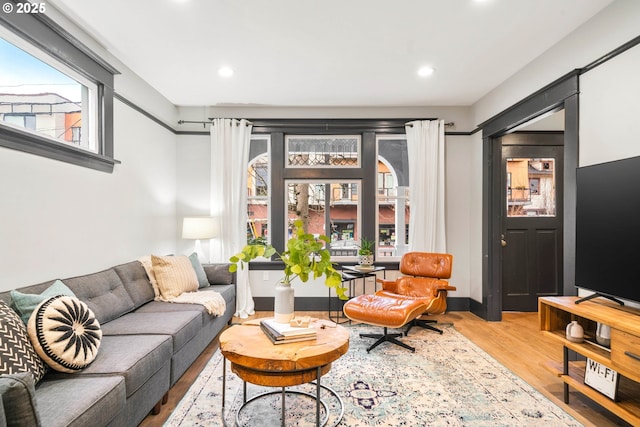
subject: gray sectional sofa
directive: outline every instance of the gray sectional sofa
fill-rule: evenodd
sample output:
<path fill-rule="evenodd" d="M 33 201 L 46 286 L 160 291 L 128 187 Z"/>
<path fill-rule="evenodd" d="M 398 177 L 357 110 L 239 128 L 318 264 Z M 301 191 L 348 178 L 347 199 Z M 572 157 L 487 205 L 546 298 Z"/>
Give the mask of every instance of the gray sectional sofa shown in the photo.
<path fill-rule="evenodd" d="M 207 346 L 230 322 L 235 310 L 236 300 L 235 275 L 228 272 L 228 264 L 207 264 L 203 266 L 211 286 L 200 288 L 198 292 L 218 291 L 223 297 L 227 306 L 224 315 L 217 317 L 210 315 L 203 306 L 195 304 L 177 304 L 154 300 L 154 292 L 143 265 L 136 260 L 92 274 L 62 280 L 94 313 L 100 324 L 103 336 L 97 356 L 89 366 L 77 373 L 69 374 L 50 370 L 35 387 L 35 401 L 42 426 L 136 426 L 165 398 L 170 389 Z M 54 281 L 20 288 L 19 292 L 38 294 L 48 288 Z M 11 425 L 16 421 L 2 416 L 7 411 L 0 412 L 0 426 Z M 9 304 L 10 292 L 2 292 L 0 298 Z"/>

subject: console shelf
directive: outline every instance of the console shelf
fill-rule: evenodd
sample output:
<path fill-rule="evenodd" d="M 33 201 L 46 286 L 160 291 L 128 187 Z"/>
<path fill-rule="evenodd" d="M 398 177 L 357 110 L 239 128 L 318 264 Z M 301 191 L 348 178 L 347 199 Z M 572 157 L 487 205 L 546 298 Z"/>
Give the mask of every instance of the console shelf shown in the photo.
<path fill-rule="evenodd" d="M 539 301 L 539 326 L 543 333 L 557 340 L 564 348 L 564 360 L 560 363 L 551 361 L 544 366 L 557 375 L 564 383 L 564 402 L 569 404 L 568 391 L 570 386 L 633 425 L 640 425 L 640 312 L 635 309 L 617 306 L 600 299 L 574 304 L 578 297 L 541 297 Z M 615 401 L 600 393 L 584 383 L 585 362 L 569 362 L 568 357 L 568 348 L 618 372 L 621 376 Z M 611 326 L 611 344 L 610 350 L 586 341 L 594 341 L 597 322 Z M 565 328 L 574 319 L 584 328 L 586 342 L 580 343 L 571 342 L 566 339 Z"/>

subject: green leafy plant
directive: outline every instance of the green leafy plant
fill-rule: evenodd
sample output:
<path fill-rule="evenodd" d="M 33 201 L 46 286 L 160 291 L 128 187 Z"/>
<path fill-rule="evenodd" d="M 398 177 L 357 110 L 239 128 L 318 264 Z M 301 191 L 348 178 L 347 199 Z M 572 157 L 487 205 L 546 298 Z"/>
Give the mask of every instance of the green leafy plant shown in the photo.
<path fill-rule="evenodd" d="M 307 282 L 312 276 L 314 280 L 325 275 L 325 285 L 335 289 L 336 293 L 340 299 L 347 299 L 346 290 L 342 285 L 342 276 L 334 267 L 330 259 L 330 252 L 326 247 L 330 242 L 329 236 L 321 235 L 317 237 L 305 231 L 301 220 L 296 220 L 294 224 L 293 237 L 288 240 L 286 250 L 279 254 L 271 245 L 262 245 L 250 244 L 245 246 L 242 251 L 229 258 L 230 263 L 229 272 L 236 272 L 239 264 L 242 269 L 246 263 L 259 257 L 268 258 L 276 254 L 284 264 L 284 276 L 281 282 L 291 284 L 294 279 L 298 278 L 303 282 Z"/>
<path fill-rule="evenodd" d="M 372 255 L 375 243 L 374 241 L 366 239 L 364 237 L 360 239 L 360 243 L 358 253 L 360 255 Z"/>

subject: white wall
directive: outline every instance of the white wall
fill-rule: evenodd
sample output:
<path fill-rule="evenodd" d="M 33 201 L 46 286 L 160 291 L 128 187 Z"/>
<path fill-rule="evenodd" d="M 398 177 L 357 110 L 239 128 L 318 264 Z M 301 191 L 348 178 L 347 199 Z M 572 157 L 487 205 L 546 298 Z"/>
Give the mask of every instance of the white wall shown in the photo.
<path fill-rule="evenodd" d="M 0 147 L 0 290 L 6 290 L 51 279 L 96 272 L 116 264 L 130 261 L 150 252 L 169 253 L 175 250 L 175 201 L 176 197 L 175 162 L 175 135 L 116 100 L 115 105 L 115 157 L 123 163 L 110 174 Z"/>
<path fill-rule="evenodd" d="M 177 191 L 176 219 L 177 241 L 176 253 L 188 255 L 194 251 L 195 241 L 182 239 L 181 234 L 183 218 L 191 216 L 208 216 L 210 212 L 210 135 L 193 135 L 185 136 L 181 135 L 177 137 L 176 157 Z M 201 242 L 204 255 L 208 260 L 210 249 L 206 242 Z"/>
<path fill-rule="evenodd" d="M 638 119 L 640 115 L 640 78 L 638 78 L 638 69 L 640 65 L 640 47 L 638 45 L 579 77 L 581 91 L 579 99 L 580 123 L 580 142 L 579 165 L 583 166 L 626 158 L 640 155 L 640 142 L 637 132 Z"/>
<path fill-rule="evenodd" d="M 446 209 L 447 251 L 454 256 L 452 276 L 449 282 L 458 289 L 450 293 L 451 297 L 470 297 L 471 258 L 470 241 L 472 223 L 468 214 L 473 211 L 472 206 L 474 200 L 473 193 L 473 159 L 474 151 L 472 147 L 472 138 L 468 136 L 447 136 L 446 141 Z"/>

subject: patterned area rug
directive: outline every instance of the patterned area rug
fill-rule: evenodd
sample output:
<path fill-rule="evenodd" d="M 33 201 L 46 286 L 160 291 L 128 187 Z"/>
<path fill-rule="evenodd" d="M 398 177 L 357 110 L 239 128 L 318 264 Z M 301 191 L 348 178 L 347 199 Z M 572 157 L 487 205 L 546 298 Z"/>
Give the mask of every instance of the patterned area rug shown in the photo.
<path fill-rule="evenodd" d="M 327 426 L 566 426 L 581 426 L 578 422 L 458 332 L 452 327 L 445 327 L 443 335 L 415 327 L 409 336 L 401 339 L 417 349 L 414 353 L 395 345 L 384 343 L 367 354 L 366 349 L 373 340 L 359 337 L 359 333 L 379 333 L 381 328 L 363 325 L 347 326 L 351 335 L 349 352 L 333 364 L 330 372 L 321 379 L 321 384 L 332 389 L 343 401 L 344 413 L 341 421 L 339 400 L 322 388 L 321 396 L 326 406 L 321 408 L 321 417 L 328 419 Z M 223 426 L 221 414 L 222 380 L 222 357 L 218 350 L 189 390 L 165 425 L 170 426 Z M 280 426 L 280 393 L 275 393 L 251 403 L 242 410 L 237 420 L 235 414 L 243 402 L 242 381 L 229 371 L 227 362 L 226 425 L 233 425 L 234 421 L 247 426 Z M 306 395 L 286 393 L 286 426 L 304 426 L 315 425 L 315 403 Z M 248 384 L 248 398 L 261 393 L 274 390 Z M 290 389 L 315 395 L 315 385 L 311 384 Z"/>

